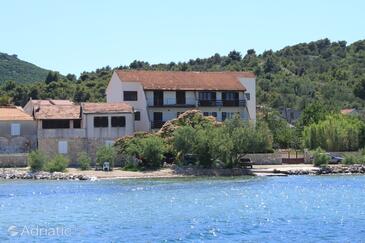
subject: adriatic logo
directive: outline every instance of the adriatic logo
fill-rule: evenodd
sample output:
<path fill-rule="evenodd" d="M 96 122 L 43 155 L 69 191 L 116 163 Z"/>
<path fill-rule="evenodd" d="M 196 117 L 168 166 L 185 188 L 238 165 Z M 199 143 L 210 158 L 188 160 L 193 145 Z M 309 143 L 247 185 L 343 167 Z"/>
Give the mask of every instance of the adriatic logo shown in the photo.
<path fill-rule="evenodd" d="M 8 230 L 8 234 L 13 237 L 17 236 L 19 233 L 16 226 L 13 225 L 9 227 Z"/>

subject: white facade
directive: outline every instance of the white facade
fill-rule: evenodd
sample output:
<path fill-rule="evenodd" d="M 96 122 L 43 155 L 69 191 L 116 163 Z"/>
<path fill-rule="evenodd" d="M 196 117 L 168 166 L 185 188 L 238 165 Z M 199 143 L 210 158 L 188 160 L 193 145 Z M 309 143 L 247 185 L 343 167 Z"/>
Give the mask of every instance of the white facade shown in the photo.
<path fill-rule="evenodd" d="M 127 103 L 133 107 L 135 112 L 140 112 L 140 120 L 135 122 L 135 131 L 150 131 L 150 118 L 148 117 L 147 106 L 147 100 L 146 95 L 141 84 L 134 82 L 123 82 L 123 84 L 116 73 L 114 72 L 106 90 L 107 98 L 107 103 L 123 102 L 124 98 L 123 95 L 124 91 L 137 91 L 137 101 L 128 101 L 124 102 Z"/>
<path fill-rule="evenodd" d="M 255 78 L 249 78 L 245 77 L 239 78 L 240 83 L 246 88 L 246 92 L 233 90 L 229 91 L 195 90 L 185 90 L 185 100 L 184 104 L 177 104 L 177 91 L 173 90 L 165 90 L 157 89 L 157 91 L 164 94 L 156 105 L 155 90 L 145 90 L 141 82 L 127 82 L 122 80 L 118 74 L 114 72 L 107 88 L 106 93 L 108 103 L 115 102 L 124 102 L 132 106 L 134 110 L 140 112 L 140 121 L 135 121 L 135 131 L 150 131 L 154 124 L 155 118 L 158 117 L 160 122 L 164 122 L 176 118 L 181 113 L 190 109 L 198 109 L 202 112 L 208 115 L 215 115 L 219 121 L 232 117 L 239 112 L 240 117 L 245 120 L 256 120 L 256 85 Z M 204 104 L 199 101 L 199 92 L 210 92 L 215 93 L 214 103 Z M 137 101 L 129 101 L 124 99 L 123 95 L 124 91 L 137 91 Z M 234 100 L 235 103 L 231 104 L 223 99 L 223 92 L 232 92 L 239 97 Z"/>
<path fill-rule="evenodd" d="M 93 139 L 97 138 L 101 138 L 106 141 L 113 140 L 117 138 L 126 136 L 134 134 L 134 118 L 132 113 L 104 113 L 106 114 L 100 113 L 95 114 L 83 114 L 82 125 L 86 131 L 86 138 L 93 138 Z M 95 127 L 94 120 L 95 117 L 108 117 L 108 127 Z M 125 117 L 125 126 L 117 127 L 113 127 L 111 123 L 112 117 Z"/>

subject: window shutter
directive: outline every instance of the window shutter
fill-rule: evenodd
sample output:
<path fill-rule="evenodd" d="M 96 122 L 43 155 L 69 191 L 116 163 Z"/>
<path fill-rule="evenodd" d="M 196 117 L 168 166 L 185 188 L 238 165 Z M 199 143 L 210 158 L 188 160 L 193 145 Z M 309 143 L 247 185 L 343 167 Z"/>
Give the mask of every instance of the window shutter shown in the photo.
<path fill-rule="evenodd" d="M 61 154 L 67 154 L 68 152 L 68 142 L 66 141 L 59 141 L 58 144 L 58 152 Z"/>
<path fill-rule="evenodd" d="M 14 136 L 19 136 L 20 134 L 20 124 L 13 123 L 12 125 L 11 123 L 11 135 Z"/>

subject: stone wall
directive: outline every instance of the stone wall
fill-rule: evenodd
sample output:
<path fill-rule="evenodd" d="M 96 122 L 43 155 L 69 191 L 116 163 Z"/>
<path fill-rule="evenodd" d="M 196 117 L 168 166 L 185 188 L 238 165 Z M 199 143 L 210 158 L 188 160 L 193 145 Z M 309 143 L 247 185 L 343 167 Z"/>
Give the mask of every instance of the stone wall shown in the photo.
<path fill-rule="evenodd" d="M 253 164 L 257 165 L 274 164 L 282 164 L 282 154 L 280 151 L 276 151 L 273 153 L 265 153 L 251 154 L 247 154 L 243 157 L 248 158 L 250 158 L 253 163 Z"/>
<path fill-rule="evenodd" d="M 26 153 L 21 153 L 19 154 L 0 154 L 0 168 L 13 167 L 26 167 L 27 165 L 27 158 L 28 154 Z"/>
<path fill-rule="evenodd" d="M 37 134 L 36 123 L 33 121 L 0 121 L 0 154 L 26 153 L 36 148 L 37 144 Z M 20 125 L 20 136 L 11 136 L 11 123 L 15 123 Z"/>
<path fill-rule="evenodd" d="M 43 138 L 38 140 L 38 149 L 49 157 L 54 156 L 58 154 L 58 141 L 68 141 L 68 153 L 63 155 L 70 159 L 70 167 L 77 167 L 78 165 L 77 157 L 80 152 L 86 152 L 91 158 L 93 162 L 92 164 L 94 165 L 96 160 L 96 152 L 98 148 L 105 145 L 105 139 L 96 138 L 98 139 L 75 138 L 62 139 L 56 138 Z M 116 166 L 120 165 L 120 162 L 117 161 L 115 164 Z"/>

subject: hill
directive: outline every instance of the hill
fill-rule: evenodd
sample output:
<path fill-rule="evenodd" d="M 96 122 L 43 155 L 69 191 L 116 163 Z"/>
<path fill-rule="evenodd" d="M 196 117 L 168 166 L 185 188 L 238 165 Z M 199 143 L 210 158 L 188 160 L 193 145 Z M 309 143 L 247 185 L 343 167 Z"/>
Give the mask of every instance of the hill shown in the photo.
<path fill-rule="evenodd" d="M 234 50 L 224 56 L 217 54 L 207 58 L 192 59 L 186 62 L 162 64 L 152 64 L 142 61 L 134 61 L 130 65 L 118 67 L 114 69 L 149 70 L 203 71 L 254 71 L 257 76 L 257 96 L 259 105 L 266 105 L 273 108 L 289 107 L 301 110 L 316 100 L 334 109 L 338 109 L 346 107 L 365 108 L 365 88 L 365 40 L 358 41 L 349 45 L 344 41 L 332 42 L 326 39 L 289 46 L 277 51 L 268 50 L 259 55 L 253 49 L 249 50 L 243 55 L 239 52 Z M 0 95 L 8 95 L 13 97 L 14 104 L 23 104 L 29 97 L 38 98 L 68 98 L 77 101 L 105 101 L 105 90 L 114 68 L 104 67 L 91 72 L 83 72 L 77 80 L 74 75 L 69 75 L 53 82 L 29 84 L 16 84 L 8 83 L 0 86 Z"/>
<path fill-rule="evenodd" d="M 0 53 L 0 84 L 7 80 L 13 80 L 20 83 L 40 81 L 44 81 L 49 71 L 39 67 L 35 65 L 21 60 L 15 55 L 9 55 L 4 53 Z"/>

